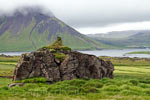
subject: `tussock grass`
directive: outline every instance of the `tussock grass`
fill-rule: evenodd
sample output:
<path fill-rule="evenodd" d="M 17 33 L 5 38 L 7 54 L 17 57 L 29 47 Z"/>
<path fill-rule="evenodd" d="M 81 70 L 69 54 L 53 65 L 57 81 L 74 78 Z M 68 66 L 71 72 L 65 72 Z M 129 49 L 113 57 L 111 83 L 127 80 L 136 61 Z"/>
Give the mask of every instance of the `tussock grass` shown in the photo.
<path fill-rule="evenodd" d="M 46 79 L 43 77 L 35 77 L 33 78 L 29 78 L 22 80 L 17 80 L 14 82 L 19 83 L 46 83 Z"/>
<path fill-rule="evenodd" d="M 114 77 L 114 79 L 112 79 L 104 78 L 100 80 L 96 79 L 90 79 L 86 80 L 82 79 L 66 80 L 67 81 L 56 82 L 52 84 L 47 83 L 45 79 L 41 78 L 34 78 L 18 81 L 26 84 L 22 87 L 18 87 L 18 86 L 10 88 L 8 88 L 8 84 L 12 82 L 12 79 L 0 78 L 0 96 L 1 100 L 21 100 L 19 99 L 32 100 L 34 99 L 39 100 L 49 100 L 47 99 L 54 100 L 149 100 L 150 98 L 150 60 L 148 59 L 140 59 L 134 58 L 136 59 L 126 58 L 109 58 L 115 66 Z M 13 71 L 14 67 L 14 65 L 4 64 L 4 66 L 0 64 L 1 71 L 8 72 L 8 70 Z M 105 56 L 103 59 L 106 60 Z M 6 74 L 3 75 L 7 75 L 7 72 Z"/>

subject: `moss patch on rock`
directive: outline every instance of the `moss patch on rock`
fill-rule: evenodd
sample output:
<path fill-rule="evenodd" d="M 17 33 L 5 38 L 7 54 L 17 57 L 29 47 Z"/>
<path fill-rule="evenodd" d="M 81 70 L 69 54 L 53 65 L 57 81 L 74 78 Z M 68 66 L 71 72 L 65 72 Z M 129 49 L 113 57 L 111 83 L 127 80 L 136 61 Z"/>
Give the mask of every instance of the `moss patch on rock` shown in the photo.
<path fill-rule="evenodd" d="M 59 51 L 64 50 L 70 50 L 72 49 L 68 47 L 63 45 L 61 37 L 57 37 L 57 40 L 52 44 L 48 46 L 45 46 L 37 50 L 49 50 L 55 53 L 57 49 L 58 50 L 61 50 Z"/>
<path fill-rule="evenodd" d="M 60 59 L 58 60 L 62 61 L 68 56 L 63 53 L 54 53 L 56 59 Z"/>

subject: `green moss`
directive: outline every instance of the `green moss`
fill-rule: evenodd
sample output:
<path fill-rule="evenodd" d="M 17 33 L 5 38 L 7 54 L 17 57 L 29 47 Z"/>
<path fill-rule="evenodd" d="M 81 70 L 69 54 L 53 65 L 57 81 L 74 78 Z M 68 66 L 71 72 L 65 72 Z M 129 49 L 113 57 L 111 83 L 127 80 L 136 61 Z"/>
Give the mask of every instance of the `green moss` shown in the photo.
<path fill-rule="evenodd" d="M 58 48 L 62 46 L 63 46 L 62 40 L 61 37 L 57 37 L 57 40 L 51 45 L 49 46 L 52 48 Z"/>
<path fill-rule="evenodd" d="M 51 49 L 50 50 L 52 53 L 56 53 L 56 50 L 55 49 Z"/>
<path fill-rule="evenodd" d="M 61 49 L 64 50 L 70 50 L 72 49 L 66 46 L 62 46 Z"/>
<path fill-rule="evenodd" d="M 70 50 L 72 49 L 63 45 L 61 37 L 57 37 L 57 39 L 53 44 L 48 47 L 51 49 L 55 49 L 66 50 Z"/>
<path fill-rule="evenodd" d="M 45 46 L 39 49 L 40 50 L 49 50 L 53 52 L 57 51 L 55 50 L 61 50 L 59 51 L 64 50 L 62 51 L 66 50 L 70 50 L 72 49 L 68 47 L 63 45 L 61 37 L 57 37 L 57 40 L 52 44 L 48 46 Z"/>
<path fill-rule="evenodd" d="M 60 60 L 62 61 L 68 56 L 62 53 L 54 53 L 55 57 Z"/>

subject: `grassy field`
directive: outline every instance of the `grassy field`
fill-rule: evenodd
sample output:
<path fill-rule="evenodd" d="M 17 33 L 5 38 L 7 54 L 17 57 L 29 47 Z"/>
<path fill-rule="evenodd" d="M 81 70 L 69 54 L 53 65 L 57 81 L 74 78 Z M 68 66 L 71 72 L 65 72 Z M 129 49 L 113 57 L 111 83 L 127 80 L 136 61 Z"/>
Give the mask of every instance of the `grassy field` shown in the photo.
<path fill-rule="evenodd" d="M 130 52 L 126 54 L 150 54 L 150 51 L 141 51 L 137 52 Z"/>
<path fill-rule="evenodd" d="M 115 67 L 114 75 L 114 79 L 109 79 L 105 78 L 101 80 L 92 79 L 86 80 L 80 79 L 70 80 L 59 82 L 53 83 L 55 84 L 50 84 L 46 83 L 45 79 L 41 78 L 34 78 L 21 81 L 25 83 L 26 84 L 22 87 L 18 87 L 18 86 L 10 88 L 8 88 L 8 84 L 12 83 L 12 79 L 4 78 L 0 78 L 0 100 L 150 100 L 150 59 L 126 58 L 119 58 L 103 57 L 99 57 L 105 60 L 111 60 Z M 11 57 L 13 58 L 7 57 L 0 57 L 0 76 L 12 76 L 15 64 L 17 63 L 18 57 Z"/>
<path fill-rule="evenodd" d="M 18 56 L 14 57 L 16 56 L 12 57 L 8 56 L 9 57 L 5 56 L 0 56 L 0 76 L 12 76 L 13 74 L 14 68 L 17 63 L 17 62 L 19 59 L 19 57 Z"/>

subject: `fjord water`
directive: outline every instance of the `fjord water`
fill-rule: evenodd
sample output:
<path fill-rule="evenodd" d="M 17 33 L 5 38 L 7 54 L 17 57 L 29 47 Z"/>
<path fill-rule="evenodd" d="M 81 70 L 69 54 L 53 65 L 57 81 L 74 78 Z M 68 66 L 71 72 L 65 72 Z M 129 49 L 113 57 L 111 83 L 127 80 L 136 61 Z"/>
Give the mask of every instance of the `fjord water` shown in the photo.
<path fill-rule="evenodd" d="M 103 49 L 105 50 L 96 50 L 92 51 L 92 50 L 83 51 L 79 51 L 79 52 L 93 55 L 98 56 L 104 56 L 119 57 L 133 57 L 146 58 L 150 58 L 150 55 L 148 54 L 126 54 L 130 52 L 141 51 L 150 51 L 150 49 L 107 49 L 109 50 Z M 24 53 L 27 53 L 25 52 L 1 52 L 0 55 L 2 54 L 12 56 L 19 56 Z"/>
<path fill-rule="evenodd" d="M 129 57 L 134 58 L 132 57 L 146 58 L 150 58 L 150 55 L 148 54 L 126 54 L 130 52 L 141 51 L 150 51 L 150 49 L 109 49 L 107 50 L 102 50 L 88 51 L 80 51 L 80 52 L 94 55 L 99 56 L 104 56 L 119 57 Z"/>

